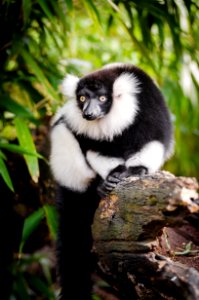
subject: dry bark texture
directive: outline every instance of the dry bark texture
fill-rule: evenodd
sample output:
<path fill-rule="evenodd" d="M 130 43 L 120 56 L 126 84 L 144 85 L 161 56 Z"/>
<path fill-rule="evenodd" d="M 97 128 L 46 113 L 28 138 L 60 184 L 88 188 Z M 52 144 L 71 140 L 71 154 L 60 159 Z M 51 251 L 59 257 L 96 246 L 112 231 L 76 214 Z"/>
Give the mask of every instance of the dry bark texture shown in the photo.
<path fill-rule="evenodd" d="M 199 220 L 198 216 L 199 208 L 197 189 L 198 185 L 196 178 L 177 177 L 165 171 L 161 171 L 151 176 L 148 175 L 141 178 L 137 177 L 129 178 L 119 184 L 114 192 L 101 201 L 95 215 L 92 230 L 94 242 L 93 246 L 93 250 L 99 259 L 99 266 L 103 276 L 120 292 L 120 299 L 160 299 L 199 300 Z"/>

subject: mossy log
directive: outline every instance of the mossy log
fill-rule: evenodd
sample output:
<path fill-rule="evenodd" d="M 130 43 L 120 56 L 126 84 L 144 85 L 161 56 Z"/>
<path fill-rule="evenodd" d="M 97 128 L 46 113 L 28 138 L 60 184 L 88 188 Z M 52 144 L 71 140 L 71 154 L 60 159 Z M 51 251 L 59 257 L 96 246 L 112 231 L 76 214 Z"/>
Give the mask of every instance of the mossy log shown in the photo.
<path fill-rule="evenodd" d="M 199 206 L 197 189 L 198 185 L 196 178 L 177 177 L 165 171 L 161 171 L 153 175 L 149 175 L 142 177 L 131 177 L 120 183 L 114 191 L 100 202 L 99 206 L 95 213 L 92 231 L 94 241 L 93 246 L 93 251 L 97 256 L 99 260 L 99 268 L 103 275 L 120 293 L 120 299 L 158 299 L 199 300 L 199 261 L 199 222 L 198 228 L 192 225 L 190 217 L 198 218 Z M 198 240 L 194 240 L 190 235 L 185 239 L 183 234 L 180 235 L 180 244 L 176 244 L 174 249 L 172 249 L 175 240 L 176 228 L 181 229 L 185 226 L 184 233 L 188 232 L 186 226 L 192 226 L 198 235 Z M 186 258 L 182 262 L 179 258 Z M 192 265 L 187 257 L 191 258 Z M 178 249 L 179 245 L 183 249 Z"/>

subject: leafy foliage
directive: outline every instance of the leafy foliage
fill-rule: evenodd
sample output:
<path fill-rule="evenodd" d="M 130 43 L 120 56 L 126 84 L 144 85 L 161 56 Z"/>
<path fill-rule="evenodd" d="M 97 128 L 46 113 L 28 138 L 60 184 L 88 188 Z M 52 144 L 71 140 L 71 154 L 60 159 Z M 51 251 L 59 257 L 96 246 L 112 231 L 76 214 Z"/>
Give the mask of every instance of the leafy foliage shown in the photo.
<path fill-rule="evenodd" d="M 8 167 L 10 153 L 16 153 L 24 157 L 32 181 L 37 185 L 40 178 L 40 164 L 41 158 L 47 165 L 48 155 L 39 152 L 35 137 L 35 131 L 44 124 L 48 124 L 49 118 L 64 101 L 59 92 L 59 85 L 65 74 L 70 72 L 80 75 L 99 67 L 104 64 L 115 61 L 130 62 L 139 66 L 147 71 L 159 85 L 164 94 L 172 113 L 176 140 L 176 149 L 174 157 L 164 167 L 178 175 L 193 176 L 198 177 L 199 161 L 198 151 L 199 121 L 199 105 L 198 101 L 199 91 L 198 71 L 199 59 L 198 51 L 199 37 L 198 24 L 199 12 L 197 0 L 129 0 L 108 0 L 104 1 L 94 0 L 51 0 L 47 1 L 37 0 L 3 0 L 0 5 L 0 27 L 5 29 L 1 31 L 0 42 L 0 175 L 7 187 L 14 193 L 15 188 L 10 171 Z M 52 240 L 56 237 L 56 213 L 52 207 L 42 203 L 41 209 L 26 219 L 20 249 L 23 253 L 23 245 L 44 218 L 47 223 Z M 23 300 L 29 297 L 23 275 L 24 265 L 35 259 L 34 254 L 31 259 L 22 259 L 20 262 L 18 282 L 14 287 L 14 292 L 23 295 Z M 32 278 L 32 283 L 45 293 L 45 287 L 36 278 Z"/>

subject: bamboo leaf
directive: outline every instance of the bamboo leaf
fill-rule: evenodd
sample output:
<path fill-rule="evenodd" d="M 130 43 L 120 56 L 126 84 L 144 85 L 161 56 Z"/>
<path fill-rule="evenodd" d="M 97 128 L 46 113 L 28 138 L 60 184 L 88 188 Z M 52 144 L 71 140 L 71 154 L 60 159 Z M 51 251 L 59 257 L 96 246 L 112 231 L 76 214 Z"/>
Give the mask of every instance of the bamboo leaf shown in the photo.
<path fill-rule="evenodd" d="M 0 158 L 3 158 L 1 159 L 6 160 L 6 157 L 4 153 L 0 150 Z"/>
<path fill-rule="evenodd" d="M 30 15 L 32 5 L 32 1 L 30 0 L 23 0 L 22 3 L 23 12 L 23 16 L 24 24 L 26 25 L 28 23 Z"/>
<path fill-rule="evenodd" d="M 0 107 L 2 107 L 11 112 L 15 115 L 21 117 L 26 118 L 33 122 L 34 123 L 38 124 L 38 121 L 34 116 L 29 110 L 18 103 L 11 98 L 8 94 L 3 94 L 5 95 L 0 95 L 1 100 L 0 103 Z"/>
<path fill-rule="evenodd" d="M 101 30 L 101 20 L 99 12 L 96 6 L 92 0 L 83 0 L 84 4 L 84 5 L 86 8 L 91 18 L 93 19 L 94 23 L 98 25 Z"/>
<path fill-rule="evenodd" d="M 44 205 L 44 209 L 47 222 L 49 230 L 50 230 L 50 233 L 53 239 L 55 240 L 57 236 L 58 224 L 58 219 L 57 212 L 55 207 L 51 205 Z"/>
<path fill-rule="evenodd" d="M 7 143 L 1 143 L 0 141 L 0 148 L 5 149 L 11 152 L 22 154 L 26 154 L 28 155 L 37 157 L 41 159 L 45 159 L 44 158 L 41 154 L 29 151 L 22 147 L 18 145 Z"/>
<path fill-rule="evenodd" d="M 55 91 L 50 83 L 37 63 L 35 59 L 31 56 L 29 52 L 22 48 L 20 53 L 28 66 L 31 68 L 37 78 L 44 86 L 53 99 L 56 99 L 58 96 L 56 91 Z"/>
<path fill-rule="evenodd" d="M 69 10 L 70 11 L 74 10 L 73 9 L 73 0 L 65 0 L 65 2 L 67 6 L 67 7 Z"/>
<path fill-rule="evenodd" d="M 59 19 L 59 21 L 60 19 L 63 25 L 65 30 L 67 30 L 68 27 L 67 20 L 65 13 L 65 10 L 64 12 L 63 7 L 60 7 L 60 3 L 58 1 L 58 3 L 53 0 L 51 3 L 56 14 Z"/>
<path fill-rule="evenodd" d="M 26 300 L 31 300 L 31 298 L 28 293 L 27 284 L 27 283 L 23 275 L 21 273 L 16 277 L 16 281 L 14 283 L 14 290 L 15 290 L 17 294 L 19 294 L 21 299 Z M 11 297 L 10 299 L 12 299 Z M 15 297 L 14 299 L 16 299 Z"/>
<path fill-rule="evenodd" d="M 23 247 L 25 243 L 29 237 L 39 225 L 44 216 L 44 212 L 43 208 L 39 208 L 38 210 L 34 212 L 26 218 L 24 224 L 22 233 L 22 237 L 20 245 L 20 253 L 22 252 L 23 248 Z"/>
<path fill-rule="evenodd" d="M 46 15 L 49 19 L 52 19 L 53 16 L 51 11 L 47 3 L 49 3 L 47 1 L 39 0 L 37 0 L 38 4 L 39 4 Z"/>
<path fill-rule="evenodd" d="M 26 150 L 31 152 L 37 154 L 35 146 L 33 141 L 32 136 L 28 127 L 26 123 L 23 119 L 17 118 L 15 118 L 15 124 L 17 132 L 17 134 L 20 146 Z M 24 156 L 30 175 L 34 182 L 38 182 L 39 174 L 39 169 L 38 158 L 35 156 L 24 154 Z"/>
<path fill-rule="evenodd" d="M 13 193 L 14 191 L 14 189 L 10 176 L 6 166 L 1 156 L 0 159 L 0 173 L 2 177 L 6 184 Z"/>
<path fill-rule="evenodd" d="M 50 289 L 48 285 L 43 281 L 39 278 L 37 276 L 33 275 L 34 276 L 29 276 L 29 280 L 31 285 L 32 286 L 44 296 L 47 296 L 47 299 L 52 300 L 56 299 L 55 298 L 54 294 L 53 293 Z"/>

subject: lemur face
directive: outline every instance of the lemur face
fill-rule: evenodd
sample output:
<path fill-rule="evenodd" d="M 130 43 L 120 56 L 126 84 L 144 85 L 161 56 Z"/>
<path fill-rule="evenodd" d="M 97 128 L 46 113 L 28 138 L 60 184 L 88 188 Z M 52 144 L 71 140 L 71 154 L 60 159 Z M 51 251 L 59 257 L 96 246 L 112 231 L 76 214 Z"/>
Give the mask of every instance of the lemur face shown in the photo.
<path fill-rule="evenodd" d="M 83 79 L 79 81 L 76 91 L 76 99 L 79 107 L 82 113 L 82 117 L 87 120 L 90 121 L 103 118 L 109 111 L 112 103 L 112 94 L 111 89 L 106 86 L 102 82 L 98 81 L 87 78 L 88 79 Z"/>

